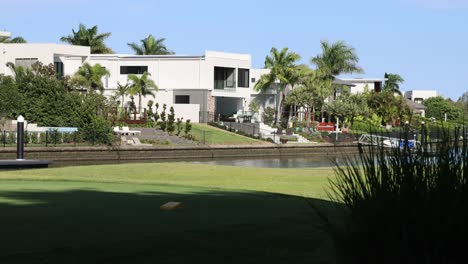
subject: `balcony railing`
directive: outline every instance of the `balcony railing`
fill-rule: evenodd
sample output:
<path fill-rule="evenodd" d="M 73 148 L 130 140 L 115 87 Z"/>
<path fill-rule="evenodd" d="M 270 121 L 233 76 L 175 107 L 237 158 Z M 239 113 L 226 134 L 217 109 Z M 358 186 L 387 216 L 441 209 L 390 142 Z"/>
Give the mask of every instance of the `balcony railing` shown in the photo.
<path fill-rule="evenodd" d="M 214 89 L 219 89 L 232 88 L 236 88 L 236 83 L 235 81 L 221 80 L 215 80 L 214 83 Z"/>

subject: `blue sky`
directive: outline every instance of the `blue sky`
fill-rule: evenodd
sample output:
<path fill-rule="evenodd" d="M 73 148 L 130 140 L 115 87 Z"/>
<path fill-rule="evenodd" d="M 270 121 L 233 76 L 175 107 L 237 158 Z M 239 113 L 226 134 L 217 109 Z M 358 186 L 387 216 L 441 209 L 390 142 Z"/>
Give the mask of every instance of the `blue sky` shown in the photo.
<path fill-rule="evenodd" d="M 59 43 L 59 38 L 70 33 L 81 22 L 89 26 L 98 25 L 101 32 L 112 32 L 112 36 L 105 42 L 118 53 L 131 53 L 126 43 L 138 41 L 151 33 L 157 37 L 164 37 L 169 48 L 180 54 L 201 55 L 206 50 L 246 53 L 252 54 L 253 67 L 263 67 L 264 58 L 273 46 L 281 48 L 286 46 L 301 55 L 303 63 L 308 63 L 311 57 L 320 52 L 320 40 L 325 39 L 331 41 L 342 40 L 355 48 L 366 74 L 353 77 L 383 77 L 384 72 L 398 73 L 406 80 L 400 89 L 434 89 L 446 96 L 456 99 L 468 89 L 468 81 L 464 80 L 468 72 L 468 0 L 312 0 L 240 0 L 232 1 L 210 0 L 172 0 L 168 1 L 130 0 L 99 1 L 93 0 L 0 0 L 0 27 L 25 38 L 30 42 L 50 42 Z"/>

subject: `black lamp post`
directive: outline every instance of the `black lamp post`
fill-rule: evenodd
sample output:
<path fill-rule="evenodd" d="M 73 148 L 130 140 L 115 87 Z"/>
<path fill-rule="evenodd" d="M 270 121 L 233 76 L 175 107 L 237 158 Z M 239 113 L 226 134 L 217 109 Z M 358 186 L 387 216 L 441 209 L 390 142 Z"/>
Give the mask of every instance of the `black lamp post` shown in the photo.
<path fill-rule="evenodd" d="M 16 160 L 24 160 L 24 117 L 20 115 L 17 119 L 17 156 Z"/>

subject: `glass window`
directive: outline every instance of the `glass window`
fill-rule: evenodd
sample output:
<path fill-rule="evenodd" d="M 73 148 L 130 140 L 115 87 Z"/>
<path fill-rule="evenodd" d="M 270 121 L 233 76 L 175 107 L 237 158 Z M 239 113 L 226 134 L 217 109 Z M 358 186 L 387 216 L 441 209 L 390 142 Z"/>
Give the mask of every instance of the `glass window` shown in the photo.
<path fill-rule="evenodd" d="M 143 74 L 143 73 L 148 71 L 148 66 L 120 66 L 120 74 Z"/>
<path fill-rule="evenodd" d="M 25 68 L 31 68 L 34 63 L 38 62 L 38 59 L 36 58 L 19 58 L 15 59 L 15 66 L 19 66 Z"/>
<path fill-rule="evenodd" d="M 243 69 L 239 68 L 238 71 L 238 87 L 243 87 L 248 88 L 249 86 L 249 69 Z"/>
<path fill-rule="evenodd" d="M 56 75 L 59 78 L 63 78 L 64 76 L 64 64 L 61 62 L 54 62 L 55 69 Z"/>
<path fill-rule="evenodd" d="M 190 104 L 190 96 L 188 95 L 176 95 L 175 98 L 175 104 Z"/>

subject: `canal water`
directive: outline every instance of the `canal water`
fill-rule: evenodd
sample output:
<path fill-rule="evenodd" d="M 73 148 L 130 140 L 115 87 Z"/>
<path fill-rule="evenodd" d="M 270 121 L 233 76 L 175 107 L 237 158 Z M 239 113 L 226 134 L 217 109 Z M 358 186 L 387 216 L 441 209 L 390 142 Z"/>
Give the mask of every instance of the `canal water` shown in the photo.
<path fill-rule="evenodd" d="M 210 159 L 188 160 L 137 160 L 107 161 L 55 161 L 50 167 L 80 166 L 85 165 L 117 164 L 134 163 L 149 163 L 172 162 L 176 163 L 181 162 L 199 164 L 222 165 L 226 166 L 247 167 L 276 168 L 305 168 L 328 167 L 334 166 L 335 162 L 339 162 L 345 159 L 343 156 L 336 156 L 336 157 L 324 155 L 311 155 L 306 157 L 279 157 L 257 158 L 248 158 Z"/>

